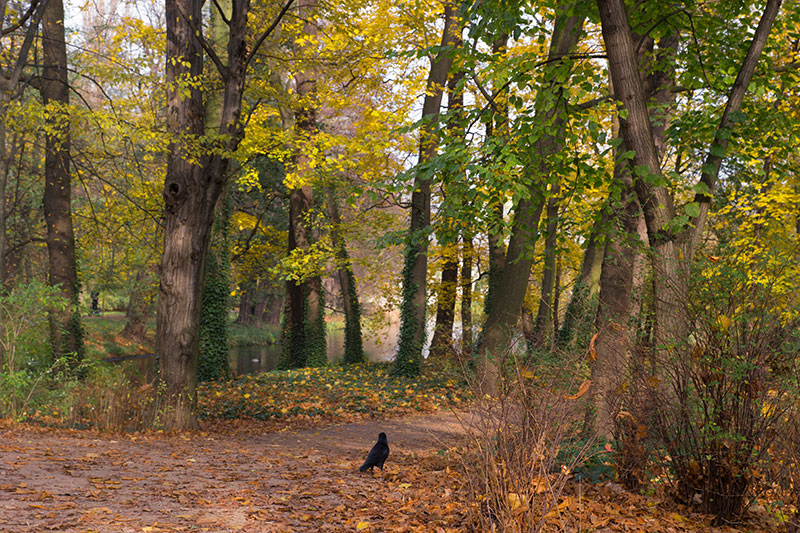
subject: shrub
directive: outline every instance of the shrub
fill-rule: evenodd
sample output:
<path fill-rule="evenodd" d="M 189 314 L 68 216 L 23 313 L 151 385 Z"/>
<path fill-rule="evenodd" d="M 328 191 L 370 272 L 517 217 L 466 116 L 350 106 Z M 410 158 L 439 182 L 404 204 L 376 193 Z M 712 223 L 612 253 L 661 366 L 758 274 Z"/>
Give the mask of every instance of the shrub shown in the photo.
<path fill-rule="evenodd" d="M 690 319 L 693 328 L 687 341 L 672 348 L 664 359 L 659 361 L 654 374 L 642 377 L 649 397 L 646 403 L 659 406 L 650 410 L 650 430 L 656 446 L 667 453 L 661 457 L 676 494 L 680 499 L 716 516 L 717 523 L 731 522 L 741 516 L 756 496 L 774 480 L 765 475 L 770 461 L 769 452 L 777 436 L 786 432 L 790 406 L 797 393 L 798 338 L 796 332 L 798 311 L 796 297 L 783 292 L 779 276 L 763 276 L 753 281 L 751 265 L 740 265 L 729 259 L 710 258 L 701 264 L 694 282 Z"/>
<path fill-rule="evenodd" d="M 475 502 L 471 515 L 476 530 L 525 532 L 539 531 L 548 523 L 559 522 L 564 528 L 570 524 L 568 516 L 560 514 L 560 499 L 566 483 L 572 476 L 575 469 L 581 465 L 594 444 L 594 440 L 577 440 L 573 437 L 580 432 L 585 406 L 578 398 L 586 391 L 588 382 L 579 387 L 582 380 L 577 370 L 579 363 L 562 359 L 557 364 L 539 363 L 533 366 L 518 364 L 505 365 L 502 390 L 496 398 L 479 398 L 472 416 L 464 421 L 469 439 L 462 461 L 467 475 L 470 499 Z"/>
<path fill-rule="evenodd" d="M 66 309 L 68 302 L 61 296 L 59 290 L 37 281 L 33 281 L 27 284 L 16 286 L 8 292 L 0 294 L 0 415 L 18 418 L 29 405 L 38 386 L 51 372 L 55 364 L 51 360 L 47 309 Z"/>

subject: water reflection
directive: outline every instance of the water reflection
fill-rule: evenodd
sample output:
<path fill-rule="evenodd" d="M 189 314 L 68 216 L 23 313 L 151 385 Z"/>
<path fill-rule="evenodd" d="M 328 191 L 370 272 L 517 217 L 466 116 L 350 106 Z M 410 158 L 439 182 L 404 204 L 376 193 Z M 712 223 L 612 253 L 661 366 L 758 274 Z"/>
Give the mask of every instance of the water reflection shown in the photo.
<path fill-rule="evenodd" d="M 281 350 L 281 344 L 268 344 L 266 345 L 245 345 L 231 346 L 229 349 L 229 361 L 233 375 L 239 375 L 269 371 L 276 367 Z"/>

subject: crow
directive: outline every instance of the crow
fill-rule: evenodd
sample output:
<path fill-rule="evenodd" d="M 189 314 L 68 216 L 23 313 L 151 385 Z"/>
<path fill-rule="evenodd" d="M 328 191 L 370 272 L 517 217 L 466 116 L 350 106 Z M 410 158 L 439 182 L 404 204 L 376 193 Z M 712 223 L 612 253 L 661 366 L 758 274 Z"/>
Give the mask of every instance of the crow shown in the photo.
<path fill-rule="evenodd" d="M 389 448 L 386 433 L 381 432 L 378 437 L 378 441 L 371 449 L 366 460 L 359 470 L 363 472 L 368 470 L 372 471 L 373 467 L 377 466 L 383 471 L 383 466 L 389 454 Z"/>

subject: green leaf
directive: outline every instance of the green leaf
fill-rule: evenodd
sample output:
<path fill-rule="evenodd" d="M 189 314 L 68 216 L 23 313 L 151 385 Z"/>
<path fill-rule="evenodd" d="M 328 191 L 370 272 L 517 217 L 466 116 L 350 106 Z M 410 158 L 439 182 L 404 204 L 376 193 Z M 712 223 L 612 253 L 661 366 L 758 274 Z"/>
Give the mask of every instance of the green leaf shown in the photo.
<path fill-rule="evenodd" d="M 695 217 L 699 216 L 700 212 L 700 206 L 698 202 L 692 202 L 688 204 L 684 207 L 685 213 L 690 217 Z"/>

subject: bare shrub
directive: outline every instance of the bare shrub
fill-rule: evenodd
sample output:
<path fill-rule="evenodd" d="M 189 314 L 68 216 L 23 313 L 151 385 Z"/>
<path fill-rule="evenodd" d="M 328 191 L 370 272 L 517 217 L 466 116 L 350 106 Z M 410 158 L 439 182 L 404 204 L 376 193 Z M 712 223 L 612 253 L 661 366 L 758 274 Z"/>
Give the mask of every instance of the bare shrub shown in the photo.
<path fill-rule="evenodd" d="M 586 456 L 593 442 L 577 441 L 586 407 L 580 399 L 590 384 L 578 375 L 579 362 L 562 360 L 557 363 L 519 364 L 506 365 L 500 393 L 495 397 L 478 397 L 475 410 L 463 421 L 468 435 L 468 446 L 461 460 L 467 475 L 469 496 L 474 503 L 470 513 L 474 528 L 483 531 L 534 532 L 556 523 L 566 528 L 571 519 L 562 513 L 562 497 L 565 485 L 572 476 L 573 470 Z M 565 453 L 566 443 L 572 444 L 570 451 Z"/>
<path fill-rule="evenodd" d="M 119 368 L 98 366 L 91 369 L 88 378 L 83 382 L 76 383 L 70 392 L 64 409 L 66 422 L 71 425 L 80 427 L 85 426 L 104 431 L 136 431 L 153 428 L 157 423 L 159 411 L 158 388 L 154 381 L 131 377 Z"/>

